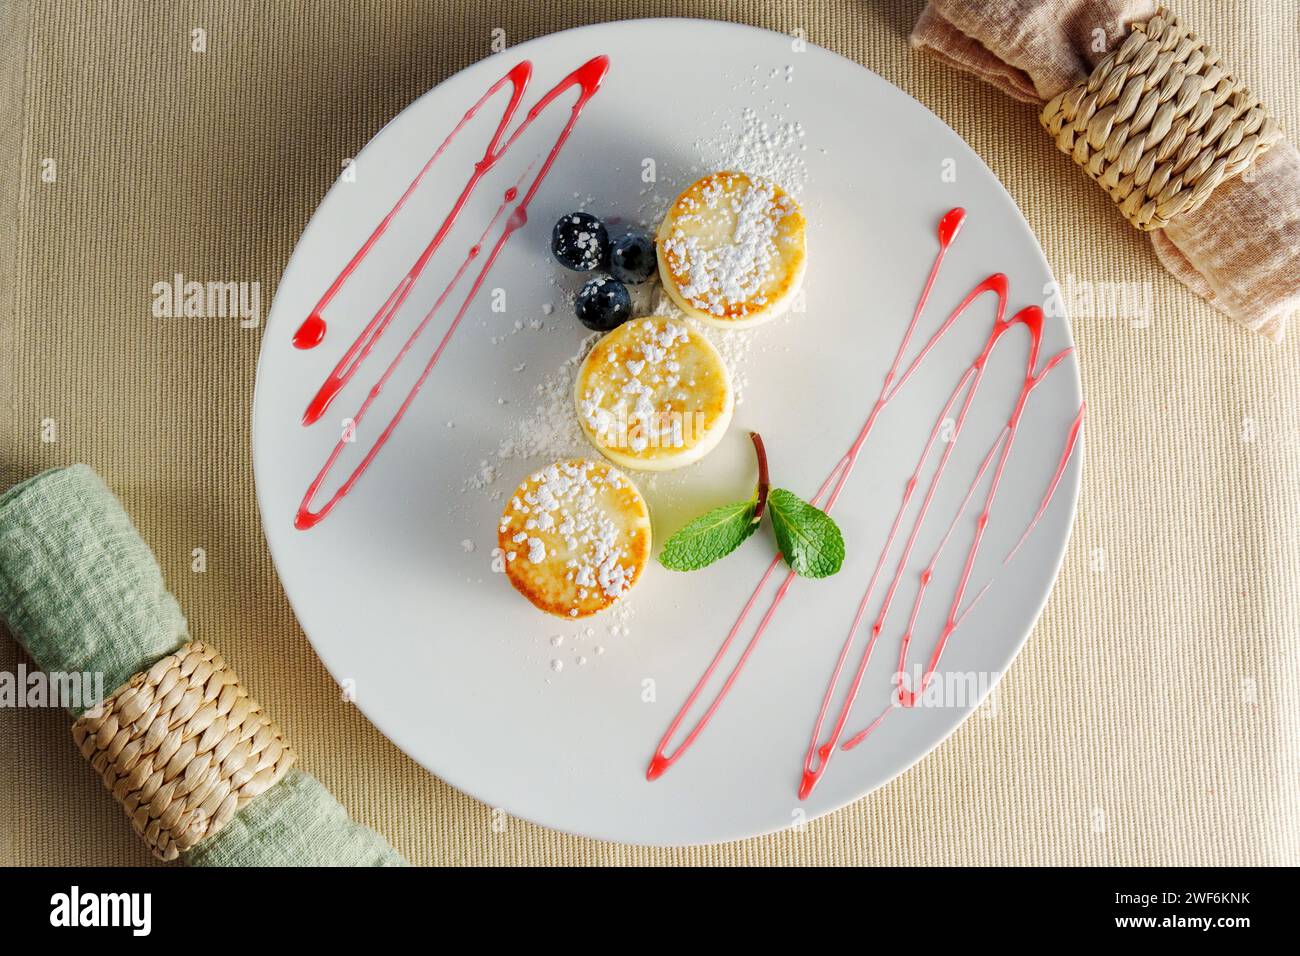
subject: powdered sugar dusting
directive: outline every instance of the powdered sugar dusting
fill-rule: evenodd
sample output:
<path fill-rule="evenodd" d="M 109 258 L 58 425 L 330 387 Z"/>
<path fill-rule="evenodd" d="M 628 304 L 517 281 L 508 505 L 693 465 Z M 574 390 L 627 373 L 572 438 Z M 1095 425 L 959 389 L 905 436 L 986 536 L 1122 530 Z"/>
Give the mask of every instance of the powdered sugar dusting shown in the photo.
<path fill-rule="evenodd" d="M 705 168 L 738 170 L 780 183 L 787 192 L 797 196 L 802 192 L 808 178 L 807 167 L 802 155 L 806 148 L 804 128 L 800 122 L 788 120 L 777 112 L 765 117 L 752 107 L 745 107 L 737 120 L 720 121 L 717 135 L 696 142 L 695 147 L 702 159 Z"/>
<path fill-rule="evenodd" d="M 480 462 L 479 468 L 464 482 L 467 489 L 483 489 L 494 483 L 503 464 L 511 461 L 535 458 L 557 459 L 586 456 L 594 452 L 583 432 L 573 409 L 573 391 L 578 369 L 592 347 L 601 337 L 599 333 L 593 333 L 582 340 L 575 352 L 538 383 L 534 391 L 534 401 L 529 411 L 509 425 L 506 437 L 501 440 L 493 459 Z"/>

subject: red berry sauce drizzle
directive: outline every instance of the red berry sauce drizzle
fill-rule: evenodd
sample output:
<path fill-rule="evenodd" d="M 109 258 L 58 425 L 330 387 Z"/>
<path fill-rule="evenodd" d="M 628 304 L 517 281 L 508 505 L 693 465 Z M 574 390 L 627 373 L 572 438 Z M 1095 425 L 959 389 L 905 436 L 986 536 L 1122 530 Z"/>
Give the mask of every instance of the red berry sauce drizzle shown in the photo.
<path fill-rule="evenodd" d="M 600 87 L 609 67 L 609 57 L 601 55 L 589 60 L 545 93 L 508 137 L 506 132 L 519 107 L 532 74 L 532 63 L 524 60 L 499 79 L 462 118 L 328 288 L 293 337 L 294 345 L 305 350 L 322 344 L 328 331 L 323 311 L 387 229 L 426 174 L 465 125 L 499 92 L 509 86 L 510 97 L 492 138 L 444 220 L 423 251 L 332 370 L 303 413 L 304 427 L 318 421 L 338 394 L 352 379 L 379 341 L 481 181 L 527 129 L 565 91 L 576 86 L 578 93 L 567 122 L 521 198 L 518 193 L 531 168 L 506 192 L 496 214 L 438 298 L 369 391 L 351 422 L 358 426 L 377 397 L 471 266 L 482 257 L 482 261 L 462 302 L 413 387 L 356 468 L 317 510 L 312 510 L 313 501 L 346 446 L 349 434 L 340 439 L 305 493 L 295 516 L 295 526 L 303 531 L 316 525 L 348 494 L 379 453 L 432 372 L 509 237 L 526 223 L 529 205 L 550 170 L 584 108 Z M 483 242 L 503 216 L 507 217 L 501 234 L 483 256 Z"/>
<path fill-rule="evenodd" d="M 938 250 L 912 318 L 877 397 L 858 436 L 832 470 L 812 500 L 828 512 L 834 508 L 881 413 L 902 390 L 933 349 L 977 298 L 990 291 L 997 297 L 997 315 L 982 350 L 959 379 L 929 435 L 916 468 L 905 484 L 901 503 L 850 626 L 833 671 L 811 736 L 798 793 L 803 800 L 818 783 L 842 737 L 876 644 L 919 533 L 995 347 L 1010 330 L 1022 326 L 1030 336 L 1030 348 L 1016 404 L 999 436 L 988 450 L 956 516 L 923 571 L 903 637 L 896 677 L 899 694 L 867 727 L 843 744 L 844 750 L 859 745 L 893 709 L 912 707 L 934 674 L 947 641 L 987 589 L 987 584 L 963 610 L 962 602 L 1026 403 L 1035 389 L 1073 350 L 1065 349 L 1038 365 L 1045 317 L 1038 307 L 1026 307 L 1007 321 L 1008 279 L 997 273 L 977 284 L 948 316 L 908 365 L 903 362 L 946 254 L 965 220 L 965 211 L 957 207 L 943 216 L 938 227 Z M 714 698 L 677 747 L 669 752 L 670 743 L 714 676 L 783 559 L 778 555 L 769 565 L 718 650 L 664 734 L 646 772 L 653 781 L 667 771 L 701 735 L 738 678 L 797 576 L 788 569 L 748 642 Z M 903 679 L 913 629 L 936 565 L 959 520 L 969 508 L 990 465 L 995 471 L 981 505 L 976 527 L 949 610 L 918 692 L 908 690 Z M 920 475 L 939 441 L 940 429 L 957 407 L 954 429 L 943 448 L 886 589 L 883 604 L 870 624 L 867 640 L 829 734 L 823 735 L 832 703 L 886 563 L 920 483 Z M 1056 490 L 1077 440 L 1083 413 L 1082 405 L 1066 440 L 1060 461 L 1021 543 L 1036 526 Z"/>

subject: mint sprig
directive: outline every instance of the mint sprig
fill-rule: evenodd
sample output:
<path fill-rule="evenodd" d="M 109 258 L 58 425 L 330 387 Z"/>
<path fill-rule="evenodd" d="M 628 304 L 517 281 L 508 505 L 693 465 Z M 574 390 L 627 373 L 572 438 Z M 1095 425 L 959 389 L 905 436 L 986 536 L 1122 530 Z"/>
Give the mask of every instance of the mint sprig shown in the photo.
<path fill-rule="evenodd" d="M 669 570 L 682 571 L 696 570 L 712 564 L 734 551 L 757 530 L 765 512 L 770 512 L 776 541 L 783 558 L 798 575 L 813 578 L 827 577 L 840 570 L 845 556 L 843 537 L 835 522 L 826 513 L 784 489 L 771 489 L 766 452 L 760 435 L 751 431 L 758 464 L 758 485 L 752 498 L 716 508 L 690 521 L 669 538 L 659 556 L 660 563 Z"/>
<path fill-rule="evenodd" d="M 835 574 L 842 565 L 845 555 L 844 541 L 840 530 L 829 515 L 785 489 L 774 489 L 770 494 L 769 505 L 776 541 L 787 563 L 801 576 L 812 578 L 822 578 Z"/>
<path fill-rule="evenodd" d="M 715 562 L 733 551 L 757 529 L 759 521 L 755 519 L 756 498 L 716 508 L 692 520 L 669 539 L 659 557 L 660 563 L 669 570 L 688 571 L 704 567 Z"/>

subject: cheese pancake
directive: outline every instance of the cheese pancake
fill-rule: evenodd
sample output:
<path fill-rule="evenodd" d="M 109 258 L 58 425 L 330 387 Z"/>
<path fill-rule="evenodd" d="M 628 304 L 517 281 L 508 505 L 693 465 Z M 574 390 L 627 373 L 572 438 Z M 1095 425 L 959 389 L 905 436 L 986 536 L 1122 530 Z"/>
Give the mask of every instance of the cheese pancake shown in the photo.
<path fill-rule="evenodd" d="M 579 421 L 586 436 L 599 451 L 616 464 L 631 469 L 661 471 L 682 467 L 700 460 L 719 443 L 731 420 L 734 408 L 734 390 L 721 356 L 698 327 L 692 330 L 686 320 L 654 315 L 624 323 L 596 343 L 578 371 L 574 394 Z"/>
<path fill-rule="evenodd" d="M 651 548 L 651 524 L 646 502 L 634 484 L 618 470 L 602 461 L 575 459 L 558 462 L 529 476 L 515 491 L 498 524 L 498 547 L 493 553 L 495 569 L 503 571 L 517 590 L 538 608 L 556 616 L 573 619 L 590 616 L 614 604 L 634 586 L 648 562 Z"/>
<path fill-rule="evenodd" d="M 716 327 L 735 328 L 759 325 L 786 310 L 797 295 L 804 275 L 806 258 L 806 221 L 798 204 L 778 184 L 740 172 L 718 172 L 700 179 L 684 191 L 671 206 L 658 231 L 656 241 L 660 278 L 669 297 L 687 314 Z"/>

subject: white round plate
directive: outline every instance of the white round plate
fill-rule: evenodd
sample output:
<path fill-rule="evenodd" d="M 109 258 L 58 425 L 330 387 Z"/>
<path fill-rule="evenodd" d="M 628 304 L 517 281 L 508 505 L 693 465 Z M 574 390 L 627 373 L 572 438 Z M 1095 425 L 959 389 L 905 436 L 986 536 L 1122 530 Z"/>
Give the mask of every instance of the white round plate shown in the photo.
<path fill-rule="evenodd" d="M 973 286 L 995 271 L 1010 277 L 1010 312 L 1042 302 L 1052 276 L 1033 234 L 990 170 L 945 124 L 900 90 L 850 60 L 773 32 L 702 20 L 647 20 L 594 25 L 538 39 L 478 62 L 415 101 L 370 142 L 313 215 L 282 278 L 263 340 L 255 397 L 253 445 L 257 492 L 268 542 L 291 604 L 322 660 L 381 731 L 427 769 L 492 806 L 543 825 L 596 838 L 656 845 L 726 841 L 775 830 L 845 805 L 890 780 L 939 744 L 979 701 L 899 710 L 855 750 L 836 753 L 817 789 L 802 804 L 796 797 L 809 735 L 835 659 L 922 446 L 955 384 L 978 352 L 995 318 L 994 296 L 976 301 L 880 418 L 835 512 L 849 551 L 841 573 L 823 581 L 797 580 L 706 732 L 663 777 L 648 783 L 645 770 L 663 731 L 705 668 L 775 550 L 766 529 L 722 562 L 692 574 L 671 573 L 652 562 L 621 613 L 565 622 L 534 611 L 489 564 L 504 495 L 545 459 L 498 455 L 585 336 L 567 301 L 582 281 L 549 257 L 550 226 L 574 207 L 652 230 L 671 198 L 702 173 L 730 166 L 777 174 L 799 195 L 810 225 L 804 309 L 740 336 L 742 395 L 729 436 L 702 464 L 652 480 L 634 475 L 652 505 L 657 545 L 694 513 L 750 494 L 755 472 L 748 430 L 764 434 L 776 484 L 809 498 L 859 432 L 905 330 L 934 257 L 939 217 L 959 205 L 969 216 L 941 271 L 912 352 Z M 388 442 L 346 498 L 314 529 L 296 530 L 293 517 L 304 492 L 381 370 L 451 279 L 513 183 L 547 154 L 576 97 L 567 92 L 488 173 L 367 364 L 314 426 L 300 423 L 308 401 L 441 223 L 500 119 L 506 96 L 491 100 L 457 137 L 325 313 L 330 333 L 315 350 L 296 350 L 290 339 L 325 289 L 473 102 L 521 59 L 535 68 L 518 117 L 562 77 L 599 53 L 610 56 L 609 72 L 536 195 L 526 224 L 510 238 L 442 358 Z M 1077 449 L 1042 520 L 1009 565 L 1002 562 L 1028 524 L 1054 472 L 1081 399 L 1072 356 L 1033 393 L 987 527 L 967 599 L 992 584 L 950 639 L 940 670 L 974 679 L 979 699 L 1022 646 L 1052 586 L 1071 527 L 1082 459 Z M 923 564 L 957 510 L 985 452 L 1007 420 L 1023 377 L 1029 339 L 1019 330 L 999 345 L 931 508 L 846 730 L 857 732 L 887 705 L 902 633 Z M 421 371 L 460 300 L 454 295 L 420 338 L 346 448 L 318 504 L 361 459 Z M 929 659 L 973 533 L 977 504 L 958 523 L 917 624 L 910 666 Z M 1043 356 L 1070 346 L 1067 321 L 1057 313 L 1048 318 Z"/>

